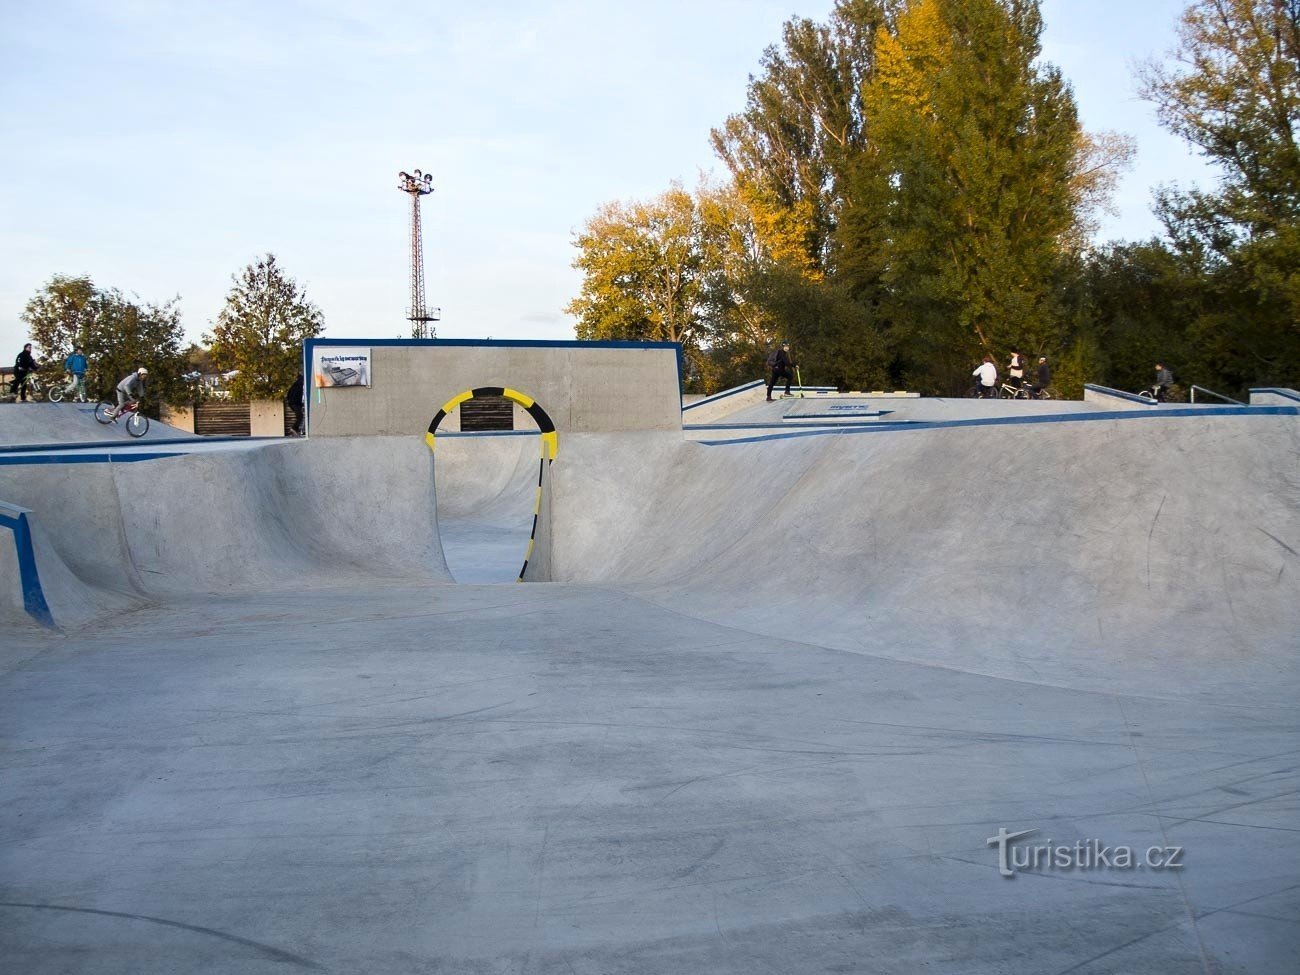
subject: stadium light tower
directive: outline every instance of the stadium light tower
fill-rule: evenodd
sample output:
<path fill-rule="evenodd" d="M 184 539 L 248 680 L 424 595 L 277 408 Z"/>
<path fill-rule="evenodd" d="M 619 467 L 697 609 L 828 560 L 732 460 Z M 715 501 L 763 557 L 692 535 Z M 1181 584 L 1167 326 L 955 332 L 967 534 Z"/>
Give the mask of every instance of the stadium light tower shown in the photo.
<path fill-rule="evenodd" d="M 409 195 L 411 200 L 410 246 L 411 252 L 410 291 L 410 304 L 407 317 L 412 324 L 412 337 L 419 339 L 436 337 L 436 330 L 429 325 L 439 320 L 440 308 L 427 309 L 425 303 L 425 288 L 420 201 L 421 197 L 432 193 L 431 174 L 423 174 L 420 169 L 415 169 L 412 175 L 404 171 L 399 173 L 399 189 Z"/>

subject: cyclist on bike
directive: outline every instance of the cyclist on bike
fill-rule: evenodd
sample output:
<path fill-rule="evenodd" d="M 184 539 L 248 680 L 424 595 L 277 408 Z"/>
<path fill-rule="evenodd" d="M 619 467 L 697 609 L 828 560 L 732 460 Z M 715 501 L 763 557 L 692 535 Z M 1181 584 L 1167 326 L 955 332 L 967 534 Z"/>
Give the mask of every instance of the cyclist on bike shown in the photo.
<path fill-rule="evenodd" d="M 996 398 L 998 372 L 991 355 L 984 355 L 982 364 L 973 371 L 972 376 L 978 378 L 977 394 L 981 398 Z"/>
<path fill-rule="evenodd" d="M 1152 388 L 1155 398 L 1159 402 L 1164 402 L 1167 400 L 1169 388 L 1173 383 L 1173 377 L 1171 371 L 1164 366 L 1162 362 L 1155 365 L 1156 375 L 1156 381 Z"/>
<path fill-rule="evenodd" d="M 124 408 L 129 404 L 136 404 L 143 397 L 148 370 L 144 367 L 140 367 L 128 375 L 117 385 L 116 390 L 118 405 L 116 410 L 110 410 L 108 415 L 116 417 L 121 414 Z"/>
<path fill-rule="evenodd" d="M 64 367 L 69 377 L 69 381 L 65 388 L 65 395 L 75 394 L 76 399 L 81 402 L 86 402 L 85 389 L 85 379 L 88 363 L 81 346 L 77 346 L 72 354 L 65 360 Z"/>
<path fill-rule="evenodd" d="M 1009 362 L 1009 376 L 1008 383 L 1018 390 L 1022 385 L 1024 376 L 1026 361 L 1025 357 L 1017 350 L 1013 350 Z"/>
<path fill-rule="evenodd" d="M 19 402 L 26 402 L 28 390 L 28 376 L 39 369 L 32 353 L 32 344 L 27 342 L 16 358 L 13 376 L 13 387 Z"/>
<path fill-rule="evenodd" d="M 1036 372 L 1035 383 L 1031 386 L 1031 390 L 1036 399 L 1040 396 L 1043 390 L 1050 385 L 1052 377 L 1052 372 L 1046 356 L 1040 356 Z"/>

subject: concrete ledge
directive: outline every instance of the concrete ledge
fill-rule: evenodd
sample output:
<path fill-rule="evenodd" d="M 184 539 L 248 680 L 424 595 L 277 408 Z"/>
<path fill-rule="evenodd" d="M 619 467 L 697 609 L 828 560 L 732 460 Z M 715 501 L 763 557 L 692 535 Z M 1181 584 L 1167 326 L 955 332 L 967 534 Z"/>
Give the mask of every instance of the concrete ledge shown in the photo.
<path fill-rule="evenodd" d="M 1084 401 L 1109 409 L 1128 409 L 1135 405 L 1147 407 L 1156 407 L 1157 403 L 1136 394 L 1093 384 L 1084 384 Z"/>
<path fill-rule="evenodd" d="M 1249 389 L 1249 402 L 1251 406 L 1262 405 L 1284 405 L 1289 406 L 1300 405 L 1300 392 L 1289 388 L 1266 387 Z"/>

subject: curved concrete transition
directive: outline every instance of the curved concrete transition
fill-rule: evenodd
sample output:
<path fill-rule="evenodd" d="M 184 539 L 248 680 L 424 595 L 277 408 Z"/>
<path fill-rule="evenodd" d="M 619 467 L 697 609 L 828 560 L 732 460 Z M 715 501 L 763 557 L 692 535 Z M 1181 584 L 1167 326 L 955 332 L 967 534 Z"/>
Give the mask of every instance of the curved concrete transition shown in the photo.
<path fill-rule="evenodd" d="M 0 500 L 30 510 L 56 631 L 30 621 L 12 595 L 0 600 L 0 956 L 14 972 L 724 973 L 1271 973 L 1294 969 L 1300 946 L 1300 828 L 1296 767 L 1300 553 L 1300 417 L 1243 408 L 1235 413 L 1034 414 L 1035 423 L 779 432 L 695 441 L 673 433 L 567 434 L 550 483 L 549 584 L 454 585 L 438 540 L 464 521 L 508 531 L 529 509 L 535 436 L 438 438 L 436 461 L 416 436 L 243 444 L 156 460 L 129 445 L 89 462 L 58 453 L 0 456 Z"/>

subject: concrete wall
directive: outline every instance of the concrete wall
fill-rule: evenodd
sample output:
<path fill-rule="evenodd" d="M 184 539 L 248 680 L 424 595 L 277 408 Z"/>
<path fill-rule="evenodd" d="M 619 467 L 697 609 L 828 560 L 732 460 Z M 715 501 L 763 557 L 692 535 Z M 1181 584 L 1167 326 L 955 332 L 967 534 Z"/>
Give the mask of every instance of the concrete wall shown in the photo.
<path fill-rule="evenodd" d="M 190 433 L 194 432 L 194 410 L 187 407 L 172 407 L 164 405 L 161 412 L 161 419 L 168 425 Z"/>
<path fill-rule="evenodd" d="M 250 435 L 254 437 L 284 437 L 284 404 L 280 401 L 255 400 L 250 402 Z"/>
<path fill-rule="evenodd" d="M 546 410 L 559 432 L 601 432 L 643 430 L 681 430 L 681 416 L 677 345 L 669 343 L 619 343 L 427 340 L 334 339 L 309 341 L 306 353 L 335 346 L 369 347 L 371 351 L 372 387 L 309 389 L 308 422 L 311 436 L 390 435 L 421 435 L 444 402 L 463 391 L 482 386 L 508 386 L 534 398 Z M 440 429 L 451 431 L 459 428 L 455 412 Z M 516 415 L 517 428 L 529 428 L 532 420 Z"/>

